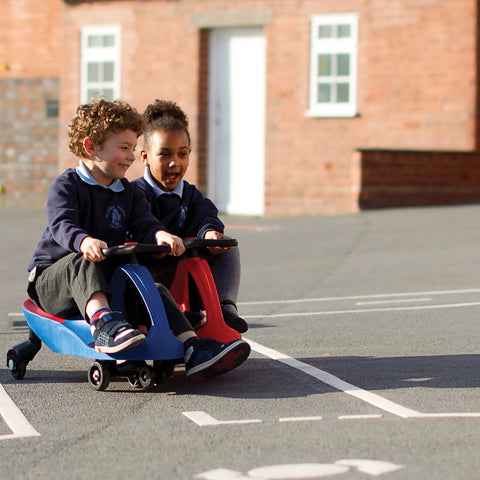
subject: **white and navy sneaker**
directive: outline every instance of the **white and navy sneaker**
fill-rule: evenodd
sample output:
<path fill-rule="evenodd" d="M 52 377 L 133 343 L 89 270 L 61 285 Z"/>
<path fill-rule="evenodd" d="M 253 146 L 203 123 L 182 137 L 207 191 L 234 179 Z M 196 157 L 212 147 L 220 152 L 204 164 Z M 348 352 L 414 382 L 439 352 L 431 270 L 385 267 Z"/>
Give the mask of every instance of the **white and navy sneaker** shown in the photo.
<path fill-rule="evenodd" d="M 187 344 L 185 355 L 185 365 L 187 380 L 194 382 L 200 382 L 216 376 L 231 370 L 239 366 L 246 360 L 250 353 L 250 345 L 245 341 L 240 339 L 224 344 L 209 338 L 196 338 Z"/>
<path fill-rule="evenodd" d="M 99 352 L 108 353 L 115 353 L 125 349 L 134 347 L 144 342 L 146 337 L 142 332 L 134 328 L 126 321 L 121 313 L 113 311 L 103 314 L 99 319 L 95 320 L 91 323 L 91 329 L 95 344 L 95 350 Z"/>

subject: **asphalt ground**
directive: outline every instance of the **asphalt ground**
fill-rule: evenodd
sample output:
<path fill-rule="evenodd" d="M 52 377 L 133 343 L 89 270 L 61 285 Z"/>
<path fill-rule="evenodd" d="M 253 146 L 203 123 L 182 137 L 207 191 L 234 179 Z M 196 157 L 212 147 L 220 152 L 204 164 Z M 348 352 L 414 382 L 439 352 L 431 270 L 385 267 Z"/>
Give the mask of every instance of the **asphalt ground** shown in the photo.
<path fill-rule="evenodd" d="M 242 281 L 238 308 L 251 326 L 245 336 L 254 348 L 249 359 L 236 370 L 203 384 L 188 384 L 180 367 L 166 385 L 145 391 L 136 390 L 125 381 L 112 382 L 105 392 L 94 391 L 85 380 L 90 360 L 52 353 L 45 346 L 29 365 L 25 379 L 16 382 L 4 365 L 0 370 L 0 477 L 23 479 L 145 478 L 152 479 L 261 480 L 338 477 L 348 479 L 480 479 L 480 400 L 478 321 L 480 305 L 479 261 L 480 257 L 480 206 L 467 206 L 369 211 L 351 215 L 326 217 L 260 218 L 224 217 L 228 233 L 239 240 L 242 258 Z M 25 297 L 26 265 L 45 224 L 44 211 L 1 207 L 0 347 L 4 360 L 8 349 L 26 338 L 19 306 Z"/>

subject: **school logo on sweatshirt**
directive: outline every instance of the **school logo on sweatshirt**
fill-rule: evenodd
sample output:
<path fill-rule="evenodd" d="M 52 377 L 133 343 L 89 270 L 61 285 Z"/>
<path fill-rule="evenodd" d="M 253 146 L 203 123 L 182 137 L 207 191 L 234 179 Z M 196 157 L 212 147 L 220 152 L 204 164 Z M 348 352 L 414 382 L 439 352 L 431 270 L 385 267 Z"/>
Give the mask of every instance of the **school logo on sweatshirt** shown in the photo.
<path fill-rule="evenodd" d="M 107 210 L 106 217 L 109 227 L 116 229 L 121 228 L 125 223 L 126 215 L 124 211 L 121 207 L 117 206 L 112 206 Z"/>
<path fill-rule="evenodd" d="M 180 228 L 183 228 L 187 215 L 187 211 L 188 211 L 187 207 L 182 205 L 181 207 L 180 216 Z"/>

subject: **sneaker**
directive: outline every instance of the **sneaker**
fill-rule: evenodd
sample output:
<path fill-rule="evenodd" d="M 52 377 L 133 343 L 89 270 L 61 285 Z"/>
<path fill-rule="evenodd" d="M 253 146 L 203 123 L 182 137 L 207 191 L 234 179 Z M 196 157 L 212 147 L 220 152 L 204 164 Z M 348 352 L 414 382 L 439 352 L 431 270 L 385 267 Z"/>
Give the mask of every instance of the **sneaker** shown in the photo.
<path fill-rule="evenodd" d="M 250 354 L 250 345 L 243 340 L 235 340 L 227 344 L 221 343 L 209 338 L 196 338 L 187 348 L 185 354 L 185 366 L 187 379 L 193 382 L 200 382 L 216 376 L 231 370 L 243 363 Z"/>
<path fill-rule="evenodd" d="M 120 312 L 112 312 L 105 314 L 100 318 L 92 322 L 91 327 L 92 333 L 95 343 L 95 350 L 99 352 L 108 353 L 115 353 L 125 349 L 133 347 L 138 345 L 145 341 L 146 337 L 143 333 L 136 329 L 132 328 L 130 324 L 126 321 Z"/>
<path fill-rule="evenodd" d="M 222 303 L 222 312 L 224 321 L 227 325 L 235 330 L 240 333 L 245 333 L 248 329 L 248 325 L 246 321 L 242 318 L 238 316 L 237 311 L 237 307 L 233 304 L 229 302 L 224 302 L 226 303 Z"/>

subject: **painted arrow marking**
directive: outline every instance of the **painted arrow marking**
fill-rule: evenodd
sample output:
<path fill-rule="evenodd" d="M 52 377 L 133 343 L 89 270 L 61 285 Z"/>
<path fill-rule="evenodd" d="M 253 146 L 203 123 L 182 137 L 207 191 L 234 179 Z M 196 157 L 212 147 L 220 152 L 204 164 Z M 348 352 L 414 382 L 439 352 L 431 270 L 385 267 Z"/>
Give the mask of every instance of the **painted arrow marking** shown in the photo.
<path fill-rule="evenodd" d="M 338 475 L 349 472 L 351 468 L 355 468 L 361 472 L 371 476 L 379 476 L 402 469 L 404 466 L 388 462 L 375 460 L 361 459 L 341 459 L 332 464 L 316 463 L 282 464 L 265 466 L 249 470 L 246 474 L 236 471 L 224 468 L 220 468 L 200 473 L 194 476 L 195 479 L 208 480 L 297 480 L 318 478 Z"/>

